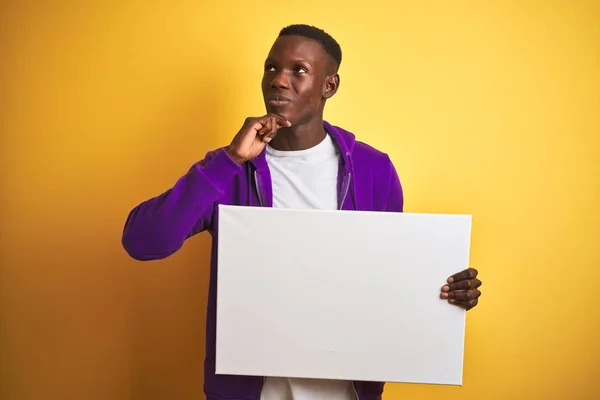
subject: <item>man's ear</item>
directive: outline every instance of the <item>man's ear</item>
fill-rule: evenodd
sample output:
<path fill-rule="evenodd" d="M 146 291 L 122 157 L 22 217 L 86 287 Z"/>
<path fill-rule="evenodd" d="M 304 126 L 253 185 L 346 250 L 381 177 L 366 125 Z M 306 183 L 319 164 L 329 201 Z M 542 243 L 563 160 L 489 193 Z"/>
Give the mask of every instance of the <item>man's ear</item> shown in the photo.
<path fill-rule="evenodd" d="M 337 91 L 339 87 L 340 83 L 340 78 L 338 74 L 337 73 L 335 74 L 327 77 L 326 79 L 323 96 L 326 100 L 332 97 Z"/>

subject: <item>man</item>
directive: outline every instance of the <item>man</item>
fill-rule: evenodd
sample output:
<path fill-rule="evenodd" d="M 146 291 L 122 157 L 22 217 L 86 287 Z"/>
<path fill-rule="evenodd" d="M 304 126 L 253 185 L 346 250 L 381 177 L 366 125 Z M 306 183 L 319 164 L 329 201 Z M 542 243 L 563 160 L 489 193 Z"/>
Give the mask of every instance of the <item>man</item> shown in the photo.
<path fill-rule="evenodd" d="M 212 257 L 207 316 L 205 375 L 204 389 L 208 399 L 265 400 L 365 400 L 380 399 L 384 384 L 376 382 L 357 382 L 215 375 L 216 270 L 217 266 L 218 204 L 252 206 L 321 209 L 363 210 L 389 212 L 403 212 L 403 192 L 395 168 L 387 155 L 355 139 L 354 135 L 323 120 L 325 102 L 337 92 L 340 82 L 338 71 L 342 56 L 338 43 L 324 31 L 307 25 L 293 25 L 282 29 L 265 62 L 262 88 L 267 114 L 261 117 L 248 118 L 228 146 L 210 152 L 164 193 L 140 204 L 131 211 L 124 228 L 122 243 L 129 255 L 138 260 L 160 260 L 179 250 L 186 239 L 202 231 L 209 231 L 213 237 Z M 476 270 L 468 269 L 451 276 L 441 290 L 440 297 L 455 305 L 470 309 L 477 304 L 480 293 Z M 240 336 L 245 330 L 240 327 Z"/>

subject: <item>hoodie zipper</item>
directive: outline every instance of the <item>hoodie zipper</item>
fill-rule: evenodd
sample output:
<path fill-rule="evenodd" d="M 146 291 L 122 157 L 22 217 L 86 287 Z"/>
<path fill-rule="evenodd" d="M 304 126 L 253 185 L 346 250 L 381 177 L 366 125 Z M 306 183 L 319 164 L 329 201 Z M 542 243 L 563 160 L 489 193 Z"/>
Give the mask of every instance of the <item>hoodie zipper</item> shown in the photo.
<path fill-rule="evenodd" d="M 343 182 L 342 189 L 343 195 L 341 201 L 339 205 L 339 209 L 342 210 L 345 201 L 350 187 L 351 179 L 352 175 L 351 170 L 351 166 L 350 168 L 346 168 L 347 171 Z M 348 164 L 350 164 L 350 152 L 346 152 L 346 156 Z"/>
<path fill-rule="evenodd" d="M 346 199 L 349 190 L 350 184 L 351 173 L 349 172 L 348 172 L 344 179 L 343 184 L 344 182 L 343 189 L 343 196 L 339 205 L 339 209 L 341 210 Z"/>
<path fill-rule="evenodd" d="M 259 182 L 258 175 L 258 171 L 254 171 L 254 176 L 257 192 L 259 203 L 261 207 L 264 207 L 264 204 L 262 196 L 262 188 Z"/>

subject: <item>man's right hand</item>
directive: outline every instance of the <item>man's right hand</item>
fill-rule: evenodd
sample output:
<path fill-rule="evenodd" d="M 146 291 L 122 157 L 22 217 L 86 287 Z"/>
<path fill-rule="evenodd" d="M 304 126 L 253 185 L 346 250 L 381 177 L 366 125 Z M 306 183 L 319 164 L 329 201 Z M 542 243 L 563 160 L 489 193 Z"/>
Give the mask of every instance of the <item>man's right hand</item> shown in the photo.
<path fill-rule="evenodd" d="M 272 114 L 268 114 L 264 116 L 256 118 L 247 118 L 244 124 L 227 148 L 227 151 L 234 160 L 241 164 L 257 157 L 276 134 L 279 129 L 283 127 L 290 127 L 291 123 L 284 118 L 280 116 Z"/>

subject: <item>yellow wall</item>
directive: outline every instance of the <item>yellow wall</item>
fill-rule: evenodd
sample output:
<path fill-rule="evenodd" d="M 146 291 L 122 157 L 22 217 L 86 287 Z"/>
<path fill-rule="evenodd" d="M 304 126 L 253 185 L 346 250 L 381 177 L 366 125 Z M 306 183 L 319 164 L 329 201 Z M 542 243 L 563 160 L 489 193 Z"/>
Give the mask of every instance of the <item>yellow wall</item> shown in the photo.
<path fill-rule="evenodd" d="M 405 188 L 407 211 L 472 213 L 474 217 L 472 260 L 484 281 L 481 306 L 468 314 L 464 388 L 389 384 L 384 399 L 591 399 L 600 396 L 599 305 L 599 245 L 600 6 L 597 1 L 494 2 L 370 1 L 360 7 L 341 0 L 289 2 L 195 1 L 105 1 L 58 2 L 29 0 L 0 3 L 0 174 L 0 398 L 10 400 L 69 399 L 202 399 L 203 336 L 209 238 L 204 234 L 189 241 L 182 251 L 166 261 L 143 264 L 129 260 L 120 246 L 120 233 L 127 213 L 133 205 L 166 189 L 209 149 L 228 143 L 246 116 L 263 113 L 259 85 L 262 61 L 279 28 L 289 23 L 304 22 L 323 26 L 338 39 L 344 50 L 340 91 L 328 106 L 325 117 L 392 155 Z"/>

